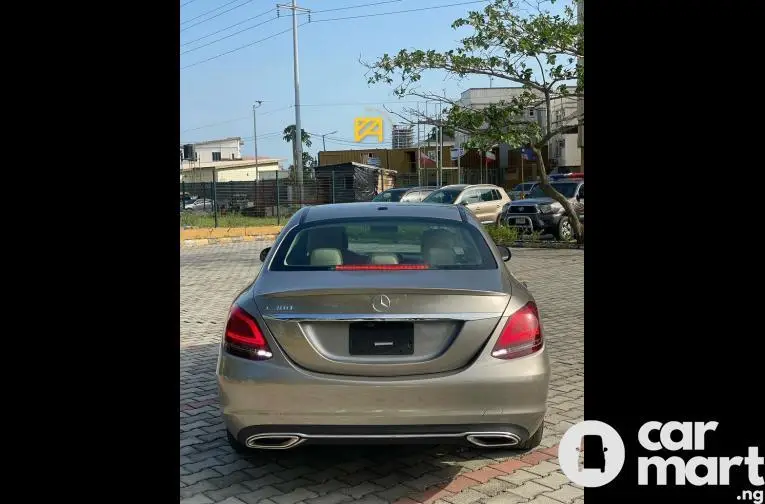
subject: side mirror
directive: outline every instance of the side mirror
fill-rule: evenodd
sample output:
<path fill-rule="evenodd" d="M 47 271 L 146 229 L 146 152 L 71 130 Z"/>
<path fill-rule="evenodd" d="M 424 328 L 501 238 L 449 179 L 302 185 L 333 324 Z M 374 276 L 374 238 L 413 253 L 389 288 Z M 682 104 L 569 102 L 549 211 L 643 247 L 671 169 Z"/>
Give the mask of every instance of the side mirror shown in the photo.
<path fill-rule="evenodd" d="M 459 203 L 459 204 L 463 206 L 467 206 L 468 204 L 469 203 L 465 200 L 464 200 Z"/>
<path fill-rule="evenodd" d="M 267 256 L 271 249 L 271 247 L 267 247 L 263 249 L 262 249 L 259 256 L 261 262 L 265 262 L 265 260 Z"/>
<path fill-rule="evenodd" d="M 506 262 L 510 260 L 512 254 L 509 248 L 505 246 L 498 246 L 503 262 Z"/>

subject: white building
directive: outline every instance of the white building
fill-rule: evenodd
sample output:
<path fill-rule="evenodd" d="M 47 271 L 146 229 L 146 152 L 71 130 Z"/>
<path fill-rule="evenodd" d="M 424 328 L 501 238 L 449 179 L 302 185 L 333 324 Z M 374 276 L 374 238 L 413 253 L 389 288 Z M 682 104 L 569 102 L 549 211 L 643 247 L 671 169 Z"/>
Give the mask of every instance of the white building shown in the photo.
<path fill-rule="evenodd" d="M 554 136 L 548 144 L 548 155 L 550 166 L 550 171 L 558 171 L 565 168 L 569 171 L 577 171 L 581 165 L 581 153 L 579 143 L 578 115 L 579 105 L 577 98 L 558 98 L 551 103 L 551 120 L 553 129 L 564 128 L 563 132 Z"/>
<path fill-rule="evenodd" d="M 563 122 L 566 126 L 573 126 L 564 133 L 550 140 L 548 144 L 548 156 L 552 166 L 548 168 L 551 173 L 562 167 L 567 167 L 572 171 L 580 165 L 579 139 L 576 116 L 578 104 L 576 98 L 557 98 L 551 105 L 551 120 L 553 129 Z M 471 88 L 462 93 L 459 102 L 460 106 L 480 109 L 504 100 L 508 102 L 525 91 L 522 87 L 499 87 L 495 88 Z M 544 132 L 547 124 L 547 107 L 543 104 L 524 111 L 522 120 L 537 122 Z M 509 147 L 504 144 L 499 146 L 498 167 L 503 170 L 508 168 L 509 162 Z M 455 142 L 461 144 L 468 140 L 469 136 L 457 132 Z M 537 93 L 541 99 L 541 93 Z"/>
<path fill-rule="evenodd" d="M 264 157 L 258 157 L 257 163 L 254 158 L 224 161 L 206 162 L 194 162 L 184 161 L 181 173 L 181 181 L 190 183 L 197 182 L 212 182 L 215 175 L 218 183 L 227 182 L 236 182 L 262 180 L 269 180 L 275 178 L 278 170 L 282 169 L 283 159 Z"/>
<path fill-rule="evenodd" d="M 231 137 L 229 138 L 199 142 L 193 144 L 196 154 L 198 162 L 205 163 L 223 161 L 242 160 L 241 148 L 244 144 L 243 140 L 239 137 Z"/>

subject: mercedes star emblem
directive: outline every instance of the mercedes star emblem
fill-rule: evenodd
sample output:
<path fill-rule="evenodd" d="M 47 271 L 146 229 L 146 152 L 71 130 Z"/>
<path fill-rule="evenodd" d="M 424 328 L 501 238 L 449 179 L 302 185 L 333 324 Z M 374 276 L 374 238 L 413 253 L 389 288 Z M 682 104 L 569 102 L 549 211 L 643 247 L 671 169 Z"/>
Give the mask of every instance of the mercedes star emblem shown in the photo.
<path fill-rule="evenodd" d="M 374 311 L 378 312 L 386 312 L 390 310 L 391 304 L 390 298 L 386 295 L 382 294 L 374 297 L 372 303 L 372 307 Z"/>

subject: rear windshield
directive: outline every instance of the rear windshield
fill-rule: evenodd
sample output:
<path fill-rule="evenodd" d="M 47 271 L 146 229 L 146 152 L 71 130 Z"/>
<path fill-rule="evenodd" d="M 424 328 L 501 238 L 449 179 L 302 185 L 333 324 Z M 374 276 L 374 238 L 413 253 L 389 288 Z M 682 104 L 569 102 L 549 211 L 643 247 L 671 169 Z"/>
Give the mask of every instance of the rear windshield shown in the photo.
<path fill-rule="evenodd" d="M 454 202 L 461 192 L 461 190 L 451 189 L 440 189 L 433 192 L 426 197 L 423 202 L 431 203 L 435 203 L 450 204 Z"/>
<path fill-rule="evenodd" d="M 422 269 L 477 270 L 498 269 L 490 248 L 479 231 L 467 223 L 433 219 L 413 218 L 388 219 L 360 220 L 356 219 L 328 221 L 296 227 L 287 235 L 277 251 L 270 268 L 273 271 L 334 270 L 350 269 L 354 266 L 379 267 L 383 269 Z"/>

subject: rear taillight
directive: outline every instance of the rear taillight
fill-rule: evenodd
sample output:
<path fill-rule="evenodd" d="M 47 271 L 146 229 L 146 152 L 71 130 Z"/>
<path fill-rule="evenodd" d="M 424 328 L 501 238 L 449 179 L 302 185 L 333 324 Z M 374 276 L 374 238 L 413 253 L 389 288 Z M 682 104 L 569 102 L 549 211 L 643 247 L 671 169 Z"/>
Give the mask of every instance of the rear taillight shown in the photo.
<path fill-rule="evenodd" d="M 264 336 L 255 319 L 237 305 L 231 309 L 225 331 L 224 343 L 226 351 L 233 355 L 244 358 L 254 360 L 265 360 L 271 358 L 273 355 Z"/>
<path fill-rule="evenodd" d="M 503 359 L 511 359 L 529 355 L 540 350 L 543 344 L 543 338 L 537 306 L 534 302 L 529 302 L 511 316 L 508 320 L 500 336 L 491 353 L 492 357 Z"/>

